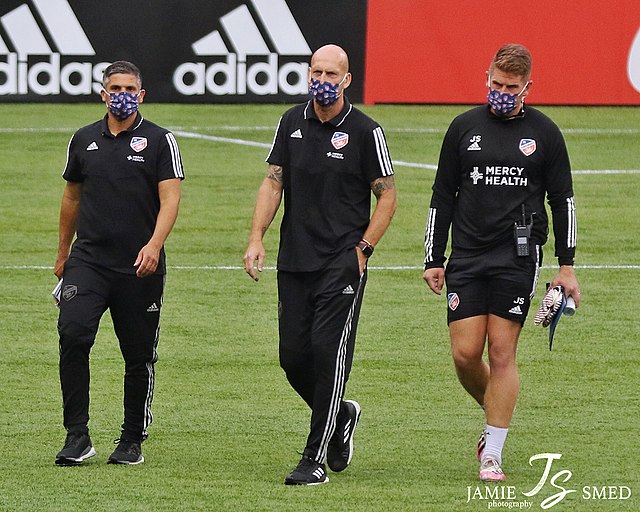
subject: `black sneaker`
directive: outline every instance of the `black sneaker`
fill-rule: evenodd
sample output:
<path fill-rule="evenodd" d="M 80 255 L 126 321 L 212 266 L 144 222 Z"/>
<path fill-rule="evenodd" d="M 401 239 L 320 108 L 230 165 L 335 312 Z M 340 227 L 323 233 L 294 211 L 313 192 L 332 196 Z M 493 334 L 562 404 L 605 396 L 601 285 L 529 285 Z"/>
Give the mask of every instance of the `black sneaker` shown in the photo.
<path fill-rule="evenodd" d="M 326 483 L 329 481 L 324 464 L 319 464 L 312 459 L 304 455 L 296 468 L 285 478 L 284 485 L 317 485 Z"/>
<path fill-rule="evenodd" d="M 340 472 L 347 468 L 352 459 L 353 453 L 353 441 L 354 435 L 359 419 L 361 411 L 360 405 L 355 400 L 344 400 L 347 410 L 345 423 L 339 422 L 333 435 L 329 442 L 327 453 L 327 462 L 330 469 L 334 472 Z"/>
<path fill-rule="evenodd" d="M 144 462 L 144 458 L 141 451 L 141 443 L 136 441 L 131 441 L 123 439 L 114 440 L 118 445 L 114 451 L 109 457 L 107 463 L 110 464 L 122 464 L 135 465 Z"/>
<path fill-rule="evenodd" d="M 87 433 L 68 433 L 65 442 L 63 449 L 56 455 L 55 462 L 56 465 L 66 466 L 79 465 L 85 460 L 97 454 Z"/>

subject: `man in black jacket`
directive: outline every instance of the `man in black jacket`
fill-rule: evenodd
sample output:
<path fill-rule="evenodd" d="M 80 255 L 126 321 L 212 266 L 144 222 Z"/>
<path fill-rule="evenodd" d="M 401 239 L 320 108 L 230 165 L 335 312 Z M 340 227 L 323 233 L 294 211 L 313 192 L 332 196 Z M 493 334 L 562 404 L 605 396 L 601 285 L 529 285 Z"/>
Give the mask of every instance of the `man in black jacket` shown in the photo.
<path fill-rule="evenodd" d="M 423 278 L 434 293 L 440 294 L 446 281 L 451 350 L 458 377 L 464 388 L 485 409 L 486 425 L 478 444 L 481 481 L 503 481 L 502 450 L 517 399 L 519 382 L 516 360 L 517 341 L 530 306 L 542 260 L 542 247 L 547 240 L 548 222 L 544 201 L 546 194 L 551 209 L 555 239 L 555 252 L 560 268 L 551 285 L 562 285 L 578 306 L 580 298 L 579 286 L 573 268 L 576 243 L 576 217 L 570 165 L 565 143 L 558 127 L 542 113 L 523 104 L 532 86 L 530 52 L 522 45 L 510 44 L 500 48 L 487 71 L 488 105 L 477 107 L 458 116 L 449 127 L 443 142 L 428 215 L 425 239 L 425 270 Z M 450 226 L 452 234 L 451 256 L 444 272 L 445 254 Z M 489 364 L 483 361 L 483 352 L 487 343 Z"/>

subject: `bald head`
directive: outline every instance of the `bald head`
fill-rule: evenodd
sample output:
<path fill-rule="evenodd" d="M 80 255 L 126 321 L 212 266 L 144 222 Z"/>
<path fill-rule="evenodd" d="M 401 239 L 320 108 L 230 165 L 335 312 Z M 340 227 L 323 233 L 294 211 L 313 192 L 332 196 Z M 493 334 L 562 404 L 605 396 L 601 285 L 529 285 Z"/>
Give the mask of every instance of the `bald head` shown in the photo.
<path fill-rule="evenodd" d="M 333 115 L 343 107 L 344 103 L 343 91 L 351 84 L 351 76 L 349 69 L 348 57 L 343 49 L 336 45 L 331 44 L 320 47 L 311 57 L 308 76 L 310 91 L 314 98 L 314 108 L 320 119 L 324 122 Z"/>
<path fill-rule="evenodd" d="M 334 68 L 339 70 L 343 76 L 345 74 L 349 71 L 349 61 L 346 52 L 339 46 L 332 44 L 328 44 L 317 49 L 311 57 L 311 67 L 317 66 Z"/>

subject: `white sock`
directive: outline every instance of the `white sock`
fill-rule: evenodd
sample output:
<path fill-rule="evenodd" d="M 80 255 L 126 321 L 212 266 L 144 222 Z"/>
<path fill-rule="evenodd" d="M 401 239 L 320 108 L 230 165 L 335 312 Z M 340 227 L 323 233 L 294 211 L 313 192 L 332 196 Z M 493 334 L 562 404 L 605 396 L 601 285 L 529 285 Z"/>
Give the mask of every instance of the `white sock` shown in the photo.
<path fill-rule="evenodd" d="M 502 452 L 509 428 L 498 428 L 487 424 L 485 430 L 486 445 L 484 449 L 482 459 L 491 458 L 499 464 L 502 464 Z"/>

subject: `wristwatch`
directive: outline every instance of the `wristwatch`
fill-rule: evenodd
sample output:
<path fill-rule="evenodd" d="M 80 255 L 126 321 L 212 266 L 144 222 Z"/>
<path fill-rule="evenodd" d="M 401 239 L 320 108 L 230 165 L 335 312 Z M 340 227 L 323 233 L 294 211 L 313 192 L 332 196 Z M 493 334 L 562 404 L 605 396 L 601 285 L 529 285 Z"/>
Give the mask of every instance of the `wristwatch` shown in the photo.
<path fill-rule="evenodd" d="M 374 246 L 364 239 L 362 239 L 357 245 L 366 257 L 368 258 L 373 254 L 374 250 Z"/>

